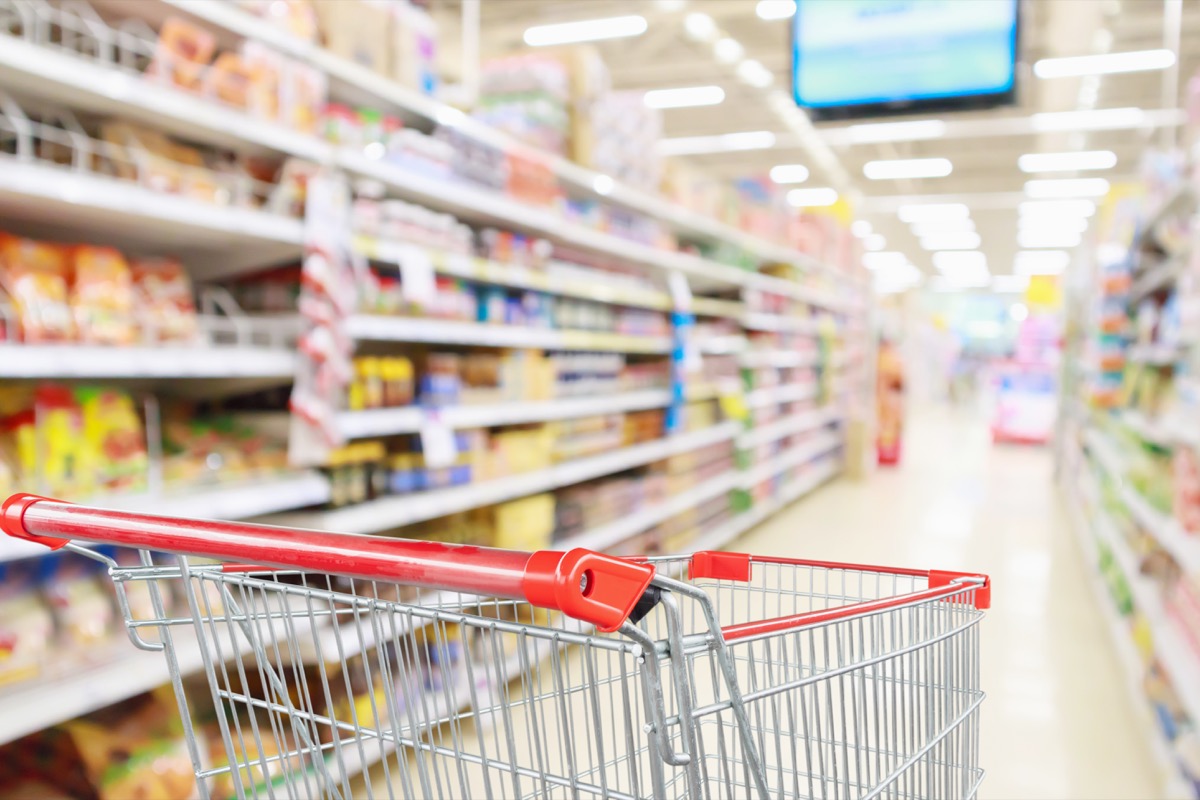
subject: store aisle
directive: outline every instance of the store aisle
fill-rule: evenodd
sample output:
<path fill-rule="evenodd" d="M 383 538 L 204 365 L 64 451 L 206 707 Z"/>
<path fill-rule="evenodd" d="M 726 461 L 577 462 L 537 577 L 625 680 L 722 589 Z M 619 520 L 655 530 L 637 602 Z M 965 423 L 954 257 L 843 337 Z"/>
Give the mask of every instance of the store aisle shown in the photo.
<path fill-rule="evenodd" d="M 1048 449 L 992 447 L 985 424 L 969 412 L 941 408 L 918 415 L 906 430 L 903 463 L 898 469 L 879 472 L 867 482 L 840 481 L 780 514 L 733 546 L 748 552 L 931 568 L 970 569 L 990 573 L 994 582 L 994 604 L 983 628 L 984 707 L 981 761 L 988 773 L 981 797 L 1002 800 L 1018 798 L 1149 798 L 1159 796 L 1157 773 L 1091 589 L 1083 563 L 1053 482 L 1052 460 Z"/>

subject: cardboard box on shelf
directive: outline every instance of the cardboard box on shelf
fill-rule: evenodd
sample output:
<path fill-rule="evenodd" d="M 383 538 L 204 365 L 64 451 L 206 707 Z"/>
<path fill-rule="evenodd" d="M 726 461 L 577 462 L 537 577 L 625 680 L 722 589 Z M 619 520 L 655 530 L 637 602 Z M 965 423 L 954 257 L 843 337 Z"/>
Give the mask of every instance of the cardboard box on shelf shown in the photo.
<path fill-rule="evenodd" d="M 388 4 L 363 0 L 314 0 L 314 8 L 316 12 L 320 33 L 326 48 L 336 55 L 341 56 L 381 74 L 391 75 L 392 27 L 392 13 Z"/>

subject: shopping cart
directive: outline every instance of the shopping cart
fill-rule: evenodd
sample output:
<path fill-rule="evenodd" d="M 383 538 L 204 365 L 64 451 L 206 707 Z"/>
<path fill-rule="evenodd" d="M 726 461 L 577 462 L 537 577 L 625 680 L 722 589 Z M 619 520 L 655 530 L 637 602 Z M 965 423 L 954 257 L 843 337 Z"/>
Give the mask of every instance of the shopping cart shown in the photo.
<path fill-rule="evenodd" d="M 682 557 L 623 559 L 586 551 L 519 553 L 505 550 L 106 511 L 18 494 L 3 504 L 0 523 L 7 534 L 106 561 L 133 644 L 165 653 L 201 797 L 387 797 L 459 798 L 542 797 L 669 798 L 970 798 L 984 775 L 978 764 L 980 690 L 978 630 L 991 590 L 986 576 L 704 552 Z M 139 549 L 141 566 L 123 566 L 79 540 Z M 130 611 L 147 599 L 154 612 L 142 618 Z M 187 677 L 194 660 L 205 680 Z"/>

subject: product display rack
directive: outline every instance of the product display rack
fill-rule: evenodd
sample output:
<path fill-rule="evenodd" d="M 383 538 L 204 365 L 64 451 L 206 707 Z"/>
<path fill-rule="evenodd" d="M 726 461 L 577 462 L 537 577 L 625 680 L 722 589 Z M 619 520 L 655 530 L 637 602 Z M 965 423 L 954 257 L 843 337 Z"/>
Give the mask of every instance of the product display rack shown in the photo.
<path fill-rule="evenodd" d="M 621 184 L 600 192 L 597 173 L 515 142 L 422 95 L 271 27 L 230 3 L 163 0 L 121 6 L 152 31 L 170 13 L 197 19 L 228 36 L 257 39 L 324 72 L 332 97 L 389 108 L 422 125 L 454 123 L 465 135 L 546 164 L 565 190 L 651 218 L 685 241 L 738 248 L 762 267 L 787 264 L 802 278 L 794 280 L 620 237 L 482 187 L 438 181 L 165 85 L 151 85 L 122 62 L 122 48 L 147 55 L 100 18 L 84 26 L 60 8 L 36 2 L 28 8 L 101 43 L 86 55 L 0 28 L 0 132 L 19 144 L 0 153 L 0 210 L 43 231 L 58 226 L 62 238 L 105 243 L 133 253 L 178 254 L 197 284 L 228 280 L 303 257 L 307 221 L 280 213 L 224 206 L 160 192 L 95 171 L 90 157 L 102 144 L 75 136 L 68 162 L 44 160 L 34 142 L 44 140 L 21 106 L 31 93 L 75 113 L 112 115 L 233 152 L 301 157 L 349 180 L 371 179 L 388 194 L 464 221 L 539 236 L 644 272 L 647 286 L 588 280 L 526 265 L 422 248 L 437 275 L 626 307 L 687 314 L 727 326 L 694 342 L 701 357 L 728 355 L 744 370 L 780 371 L 778 386 L 690 375 L 676 386 L 545 400 L 451 406 L 437 409 L 438 422 L 452 429 L 489 428 L 660 408 L 709 397 L 746 410 L 708 428 L 675 431 L 662 438 L 556 464 L 552 468 L 330 510 L 308 510 L 328 503 L 332 486 L 321 470 L 301 468 L 251 481 L 89 498 L 101 506 L 167 515 L 269 521 L 351 532 L 378 532 L 614 474 L 723 442 L 739 452 L 737 465 L 653 504 L 554 544 L 609 550 L 682 513 L 731 494 L 754 495 L 688 547 L 716 549 L 839 474 L 845 415 L 830 399 L 813 409 L 782 412 L 756 425 L 756 414 L 820 397 L 818 378 L 793 376 L 792 370 L 839 373 L 856 348 L 867 348 L 865 318 L 871 299 L 866 282 L 802 254 Z M 0 385 L 48 380 L 117 382 L 144 391 L 170 390 L 207 397 L 291 383 L 298 373 L 295 319 L 206 313 L 200 314 L 203 342 L 189 346 L 0 343 Z M 148 690 L 167 678 L 160 653 L 139 653 L 122 640 L 90 655 L 86 662 L 0 691 L 9 722 L 0 728 L 0 744 Z M 355 342 L 381 352 L 404 352 L 411 344 L 613 353 L 662 358 L 678 355 L 671 337 L 528 327 L 355 313 L 346 318 L 345 330 Z M 421 433 L 429 410 L 412 406 L 337 412 L 334 427 L 348 440 Z M 398 265 L 417 245 L 345 232 L 361 257 Z M 751 336 L 764 333 L 815 341 L 826 329 L 840 332 L 838 347 L 798 351 L 792 344 L 756 345 Z M 798 313 L 751 311 L 754 292 L 778 294 L 794 301 Z M 42 549 L 10 539 L 0 543 L 0 561 L 36 557 Z M 683 301 L 668 288 L 671 275 L 683 275 L 690 295 Z M 183 672 L 201 668 L 184 643 Z M 765 459 L 752 456 L 757 447 L 778 449 Z M 121 675 L 93 692 L 90 683 Z M 797 445 L 778 444 L 792 436 L 805 437 Z M 28 94 L 9 99 L 7 89 Z"/>
<path fill-rule="evenodd" d="M 1200 627 L 1187 610 L 1200 574 L 1200 537 L 1164 506 L 1163 487 L 1172 491 L 1177 511 L 1187 506 L 1180 476 L 1160 467 L 1168 457 L 1182 458 L 1195 446 L 1197 425 L 1189 384 L 1195 347 L 1194 321 L 1185 310 L 1194 292 L 1192 232 L 1169 242 L 1162 227 L 1192 230 L 1193 192 L 1187 179 L 1142 216 L 1122 221 L 1120 210 L 1112 216 L 1114 231 L 1132 227 L 1137 233 L 1126 256 L 1116 260 L 1114 247 L 1097 248 L 1069 294 L 1068 332 L 1063 387 L 1066 394 L 1059 422 L 1058 470 L 1072 522 L 1134 702 L 1161 771 L 1164 797 L 1200 798 L 1200 775 L 1194 757 L 1200 743 Z"/>

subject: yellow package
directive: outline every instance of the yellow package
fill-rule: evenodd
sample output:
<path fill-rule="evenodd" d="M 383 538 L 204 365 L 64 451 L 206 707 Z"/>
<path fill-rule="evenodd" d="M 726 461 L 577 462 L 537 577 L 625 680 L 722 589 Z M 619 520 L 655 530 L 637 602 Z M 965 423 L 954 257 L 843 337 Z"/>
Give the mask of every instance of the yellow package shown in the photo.
<path fill-rule="evenodd" d="M 531 551 L 548 548 L 551 542 L 555 526 L 555 500 L 552 494 L 547 493 L 528 497 L 495 506 L 493 513 L 495 547 Z"/>

